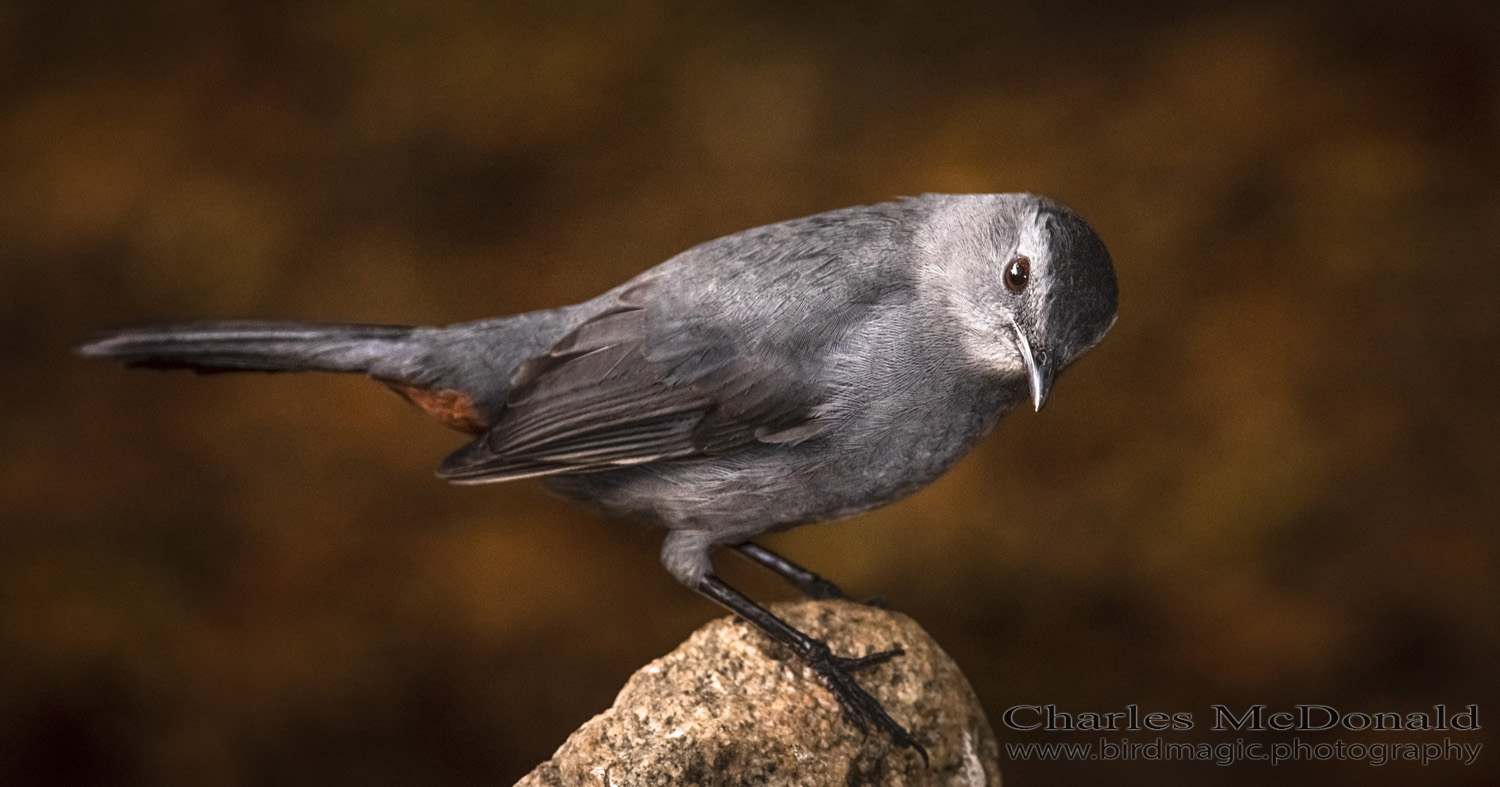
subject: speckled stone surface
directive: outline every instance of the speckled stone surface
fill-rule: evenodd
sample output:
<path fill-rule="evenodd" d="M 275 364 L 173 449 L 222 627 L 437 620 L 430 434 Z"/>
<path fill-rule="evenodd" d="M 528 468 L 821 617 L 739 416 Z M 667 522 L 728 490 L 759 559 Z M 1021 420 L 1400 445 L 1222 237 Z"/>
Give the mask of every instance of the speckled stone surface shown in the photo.
<path fill-rule="evenodd" d="M 773 606 L 775 613 L 817 638 L 826 639 L 837 655 L 858 656 L 900 645 L 906 654 L 860 672 L 858 681 L 929 750 L 931 768 L 914 751 L 894 747 L 884 733 L 864 733 L 848 722 L 817 676 L 787 650 L 745 622 L 725 617 L 703 626 L 676 650 L 646 665 L 631 677 L 611 708 L 577 729 L 549 760 L 517 783 L 525 787 L 592 785 L 935 785 L 1000 785 L 997 742 L 972 690 L 955 664 L 913 620 L 899 613 L 842 601 L 806 601 Z"/>

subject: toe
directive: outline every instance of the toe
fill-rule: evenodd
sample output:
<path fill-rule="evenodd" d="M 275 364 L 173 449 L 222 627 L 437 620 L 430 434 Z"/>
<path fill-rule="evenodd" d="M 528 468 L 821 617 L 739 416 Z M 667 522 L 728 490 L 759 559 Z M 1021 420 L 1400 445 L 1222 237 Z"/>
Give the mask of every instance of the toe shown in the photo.
<path fill-rule="evenodd" d="M 896 657 L 904 654 L 904 649 L 898 646 L 889 650 L 879 652 L 856 658 L 839 658 L 839 666 L 852 672 L 856 672 L 872 666 L 882 664 Z"/>

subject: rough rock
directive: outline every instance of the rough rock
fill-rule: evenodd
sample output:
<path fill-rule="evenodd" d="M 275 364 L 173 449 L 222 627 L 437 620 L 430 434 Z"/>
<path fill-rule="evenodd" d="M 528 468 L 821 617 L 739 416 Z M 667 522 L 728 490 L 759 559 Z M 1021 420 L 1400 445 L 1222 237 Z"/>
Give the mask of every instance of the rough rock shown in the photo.
<path fill-rule="evenodd" d="M 906 654 L 858 673 L 860 683 L 929 750 L 930 768 L 914 750 L 896 747 L 883 732 L 862 732 L 844 718 L 837 703 L 815 674 L 786 648 L 738 618 L 722 618 L 705 625 L 672 652 L 647 664 L 630 678 L 612 707 L 577 729 L 549 760 L 522 779 L 517 787 L 681 785 L 999 785 L 998 744 L 973 691 L 954 662 L 914 621 L 900 613 L 843 601 L 806 601 L 773 606 L 775 613 L 811 635 L 826 640 L 838 655 L 859 656 L 900 645 Z"/>

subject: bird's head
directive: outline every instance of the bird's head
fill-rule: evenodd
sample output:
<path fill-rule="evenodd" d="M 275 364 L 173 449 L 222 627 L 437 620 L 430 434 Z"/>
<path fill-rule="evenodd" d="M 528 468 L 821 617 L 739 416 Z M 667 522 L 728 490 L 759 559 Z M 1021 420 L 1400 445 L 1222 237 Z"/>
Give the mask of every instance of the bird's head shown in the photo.
<path fill-rule="evenodd" d="M 923 256 L 922 279 L 946 303 L 947 316 L 959 330 L 962 346 L 971 361 L 1001 374 L 1025 377 L 1033 406 L 1040 410 L 1059 371 L 1101 340 L 1115 321 L 1119 289 L 1109 253 L 1095 231 L 1072 211 L 1045 198 L 1027 194 L 927 195 L 934 208 L 916 237 Z"/>

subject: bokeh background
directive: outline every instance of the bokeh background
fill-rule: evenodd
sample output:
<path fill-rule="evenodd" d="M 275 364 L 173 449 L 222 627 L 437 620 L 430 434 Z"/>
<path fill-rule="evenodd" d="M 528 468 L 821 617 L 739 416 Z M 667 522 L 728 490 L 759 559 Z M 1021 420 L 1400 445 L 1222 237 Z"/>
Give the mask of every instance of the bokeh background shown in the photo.
<path fill-rule="evenodd" d="M 606 706 L 629 673 L 720 612 L 672 582 L 657 564 L 658 533 L 578 510 L 531 483 L 447 488 L 429 470 L 463 439 L 359 378 L 133 374 L 71 357 L 69 348 L 99 330 L 156 321 L 230 316 L 441 324 L 580 301 L 699 241 L 762 223 L 924 191 L 1037 191 L 1077 207 L 1112 246 L 1122 287 L 1121 318 L 1107 341 L 1066 374 L 1043 414 L 1017 413 L 938 484 L 881 512 L 779 536 L 773 543 L 859 594 L 878 594 L 921 621 L 964 667 L 994 720 L 1011 705 L 1056 703 L 1062 710 L 1194 712 L 1200 728 L 1175 740 L 1233 740 L 1206 730 L 1211 703 L 1410 711 L 1478 703 L 1486 730 L 1453 737 L 1487 745 L 1478 765 L 1003 763 L 1010 783 L 1494 784 L 1500 714 L 1499 438 L 1500 434 L 1500 19 L 1489 2 L 1126 3 L 547 3 L 540 2 L 0 1 L 0 756 L 0 784 L 508 784 L 547 756 L 575 726 Z M 784 599 L 785 589 L 725 557 L 724 572 L 757 596 Z M 1004 741 L 1092 741 L 1096 736 L 1001 731 Z M 1345 735 L 1346 740 L 1427 741 L 1442 735 Z"/>

